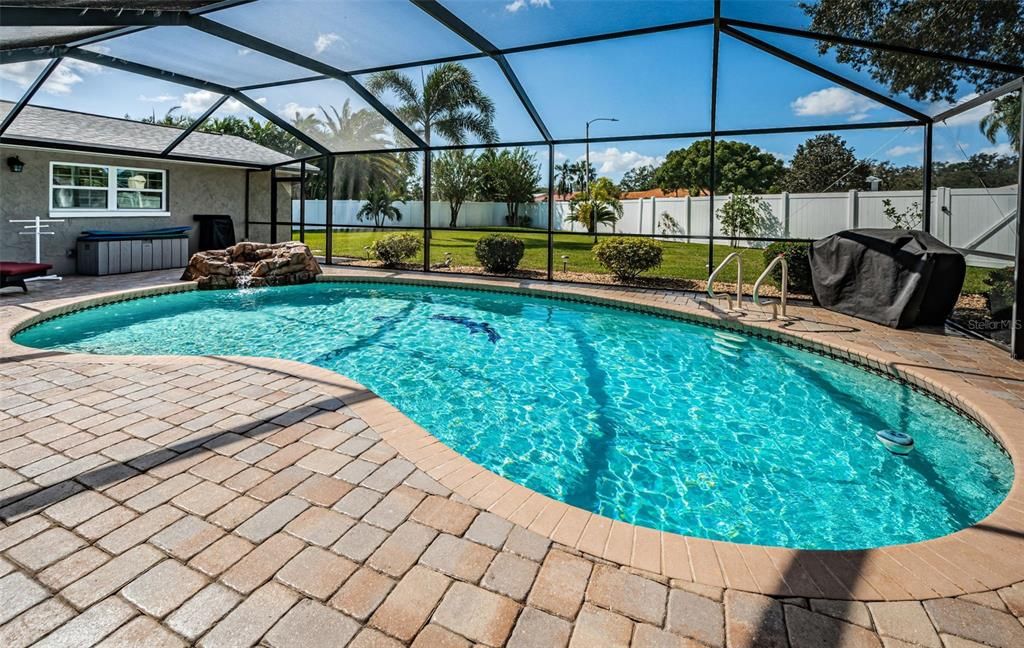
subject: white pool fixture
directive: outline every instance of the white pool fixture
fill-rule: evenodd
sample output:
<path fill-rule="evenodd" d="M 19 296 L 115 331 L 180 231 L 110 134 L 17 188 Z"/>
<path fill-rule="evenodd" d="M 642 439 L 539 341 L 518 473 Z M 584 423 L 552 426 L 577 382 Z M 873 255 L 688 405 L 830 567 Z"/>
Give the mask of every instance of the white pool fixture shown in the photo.
<path fill-rule="evenodd" d="M 739 312 L 743 310 L 742 295 L 743 288 L 742 269 L 742 256 L 737 252 L 733 252 L 727 256 L 709 276 L 707 282 L 707 293 L 709 298 L 712 299 L 723 296 L 726 297 L 729 312 Z M 737 269 L 736 290 L 736 300 L 734 304 L 727 292 L 719 294 L 714 291 L 713 284 L 718 274 L 733 260 L 735 260 Z"/>
<path fill-rule="evenodd" d="M 903 455 L 909 454 L 914 448 L 914 443 L 913 439 L 909 434 L 902 432 L 885 429 L 876 432 L 876 437 L 888 450 L 894 454 Z"/>

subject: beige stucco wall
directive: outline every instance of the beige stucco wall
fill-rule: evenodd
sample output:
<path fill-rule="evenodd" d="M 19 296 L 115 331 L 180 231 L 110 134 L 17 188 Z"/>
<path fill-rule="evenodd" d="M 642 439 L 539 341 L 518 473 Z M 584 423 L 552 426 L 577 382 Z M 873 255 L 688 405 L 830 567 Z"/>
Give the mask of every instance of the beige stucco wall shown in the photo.
<path fill-rule="evenodd" d="M 198 237 L 198 224 L 193 221 L 194 214 L 229 214 L 234 220 L 237 240 L 244 238 L 245 194 L 245 169 L 170 162 L 153 159 L 121 157 L 24 148 L 0 147 L 0 259 L 7 261 L 32 261 L 34 257 L 34 237 L 19 235 L 19 226 L 8 222 L 12 219 L 33 218 L 37 215 L 45 217 L 49 214 L 49 165 L 51 161 L 103 164 L 123 164 L 167 171 L 169 217 L 85 217 L 61 216 L 66 220 L 50 225 L 56 235 L 44 237 L 42 245 L 42 262 L 53 264 L 57 274 L 75 273 L 75 259 L 67 256 L 67 250 L 74 250 L 77 237 L 83 229 L 98 229 L 131 231 L 182 225 L 194 225 L 190 240 L 190 252 L 196 252 Z M 253 173 L 250 189 L 250 213 L 253 220 L 269 220 L 269 172 Z M 14 174 L 9 168 L 5 159 L 16 154 L 25 164 L 24 172 Z M 249 233 L 252 240 L 267 240 L 258 231 Z"/>

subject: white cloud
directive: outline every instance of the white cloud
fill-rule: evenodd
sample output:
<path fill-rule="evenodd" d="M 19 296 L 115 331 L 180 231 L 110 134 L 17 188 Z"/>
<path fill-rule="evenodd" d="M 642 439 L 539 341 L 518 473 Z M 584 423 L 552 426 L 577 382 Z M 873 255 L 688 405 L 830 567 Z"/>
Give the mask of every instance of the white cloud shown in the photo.
<path fill-rule="evenodd" d="M 1013 149 L 1012 145 L 1008 142 L 1005 142 L 982 148 L 978 151 L 981 153 L 1001 155 L 1005 156 L 1014 155 L 1016 153 Z"/>
<path fill-rule="evenodd" d="M 939 123 L 948 127 L 967 125 L 976 125 L 986 116 L 991 112 L 993 104 L 986 103 L 949 118 Z M 976 93 L 969 93 L 952 103 L 944 102 L 937 102 L 930 105 L 929 110 L 930 114 L 934 115 L 971 100 L 979 95 Z"/>
<path fill-rule="evenodd" d="M 181 103 L 181 109 L 185 112 L 191 114 L 203 112 L 219 99 L 221 96 L 210 91 L 201 90 L 186 93 Z"/>
<path fill-rule="evenodd" d="M 172 101 L 176 101 L 178 97 L 174 95 L 157 95 L 155 96 L 139 95 L 138 100 L 143 102 L 152 103 L 167 103 Z"/>
<path fill-rule="evenodd" d="M 513 0 L 513 1 L 505 5 L 505 10 L 510 13 L 515 13 L 529 5 L 530 7 L 541 8 L 539 7 L 551 8 L 551 0 Z"/>
<path fill-rule="evenodd" d="M 239 48 L 236 53 L 240 56 L 246 56 L 252 53 L 253 50 L 252 50 L 248 48 Z"/>
<path fill-rule="evenodd" d="M 297 115 L 300 117 L 306 117 L 314 115 L 318 112 L 316 107 L 303 106 L 295 102 L 289 102 L 282 107 L 277 113 L 289 120 L 294 119 Z"/>
<path fill-rule="evenodd" d="M 72 59 L 64 59 L 47 80 L 41 89 L 45 92 L 56 95 L 66 95 L 71 93 L 74 85 L 81 83 L 84 79 L 78 74 L 95 75 L 103 73 L 104 69 L 102 66 L 89 62 Z"/>
<path fill-rule="evenodd" d="M 181 107 L 182 111 L 188 114 L 201 114 L 220 99 L 221 95 L 205 90 L 200 90 L 186 93 L 181 102 Z M 229 99 L 218 109 L 217 113 L 237 114 L 249 109 L 245 105 L 235 99 Z M 262 105 L 266 104 L 266 98 L 257 98 L 256 102 Z"/>
<path fill-rule="evenodd" d="M 610 147 L 602 151 L 590 151 L 590 162 L 596 167 L 598 174 L 605 175 L 618 175 L 637 167 L 650 165 L 657 166 L 664 162 L 665 158 L 645 155 L 635 151 L 622 151 L 616 147 Z M 585 156 L 580 156 L 577 160 L 585 160 Z"/>
<path fill-rule="evenodd" d="M 848 115 L 848 121 L 860 121 L 866 118 L 871 110 L 880 107 L 876 102 L 842 87 L 835 86 L 812 92 L 798 98 L 791 103 L 791 107 L 797 116 L 807 116 Z"/>
<path fill-rule="evenodd" d="M 887 150 L 886 153 L 889 157 L 898 157 L 923 151 L 923 146 L 901 145 L 897 145 Z"/>
<path fill-rule="evenodd" d="M 314 43 L 315 52 L 319 54 L 323 52 L 329 48 L 341 38 L 337 33 L 330 32 L 325 34 L 323 33 L 319 34 Z"/>
<path fill-rule="evenodd" d="M 50 75 L 41 88 L 43 92 L 53 95 L 67 95 L 71 93 L 74 86 L 84 81 L 82 74 L 90 75 L 102 73 L 103 68 L 93 63 L 81 61 L 74 59 L 65 59 Z M 32 61 L 7 64 L 0 67 L 0 80 L 11 82 L 23 89 L 28 87 L 32 83 L 47 64 L 47 61 Z"/>
<path fill-rule="evenodd" d="M 47 62 L 44 61 L 32 61 L 24 62 L 12 63 L 0 66 L 0 80 L 2 80 L 14 83 L 21 88 L 27 88 L 38 75 Z"/>
<path fill-rule="evenodd" d="M 563 161 L 568 159 L 569 158 L 565 154 L 560 151 L 556 150 L 554 156 L 556 161 Z"/>

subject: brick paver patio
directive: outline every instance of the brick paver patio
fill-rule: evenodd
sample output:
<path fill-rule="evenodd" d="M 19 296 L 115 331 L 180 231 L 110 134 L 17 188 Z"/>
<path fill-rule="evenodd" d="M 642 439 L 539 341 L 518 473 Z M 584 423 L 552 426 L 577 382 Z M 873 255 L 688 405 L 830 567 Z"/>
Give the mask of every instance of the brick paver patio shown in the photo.
<path fill-rule="evenodd" d="M 531 497 L 478 482 L 472 498 L 464 486 L 476 473 L 430 472 L 429 453 L 417 452 L 402 418 L 371 393 L 334 374 L 289 362 L 239 358 L 119 358 L 28 351 L 6 344 L 0 383 L 0 646 L 246 646 L 601 646 L 837 646 L 1024 647 L 1024 583 L 1004 583 L 1006 570 L 1024 557 L 966 548 L 962 562 L 912 552 L 873 555 L 858 564 L 812 557 L 818 567 L 765 574 L 746 550 L 731 557 L 717 542 L 685 546 L 685 579 L 668 562 L 677 554 L 630 525 L 604 524 L 597 516 L 576 521 L 568 508 L 549 524 Z M 935 334 L 891 331 L 804 308 L 811 317 L 793 328 L 809 327 L 832 344 L 869 345 L 931 370 L 953 372 L 1018 414 L 1024 414 L 1024 369 L 984 343 Z M 102 291 L 168 283 L 172 273 L 149 273 L 33 286 L 33 295 L 0 297 L 0 317 L 5 323 Z M 903 595 L 861 589 L 862 574 L 892 574 L 896 562 L 904 568 L 893 584 Z M 765 596 L 771 577 L 795 591 L 819 591 L 819 596 Z M 1019 530 L 1024 510 L 1013 508 L 1000 519 L 1013 521 L 1000 538 Z M 635 299 L 686 300 L 685 296 L 636 292 Z M 820 573 L 830 573 L 842 596 L 821 585 Z M 965 578 L 983 581 L 965 590 Z"/>

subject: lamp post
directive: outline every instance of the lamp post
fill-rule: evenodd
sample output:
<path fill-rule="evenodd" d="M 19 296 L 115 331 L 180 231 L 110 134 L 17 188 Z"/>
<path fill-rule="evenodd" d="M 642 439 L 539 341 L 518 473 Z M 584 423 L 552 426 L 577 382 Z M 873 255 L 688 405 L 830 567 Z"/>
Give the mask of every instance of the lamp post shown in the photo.
<path fill-rule="evenodd" d="M 616 118 L 604 117 L 597 117 L 586 122 L 585 135 L 585 158 L 584 181 L 585 179 L 584 187 L 587 194 L 589 197 L 589 185 L 590 181 L 589 176 L 590 167 L 589 148 L 589 130 L 592 123 L 603 121 L 615 122 L 620 121 Z"/>

